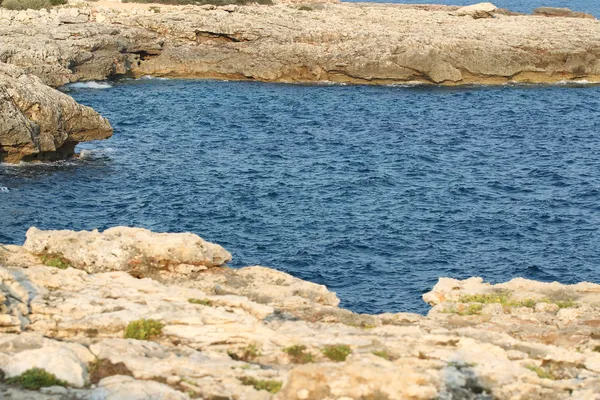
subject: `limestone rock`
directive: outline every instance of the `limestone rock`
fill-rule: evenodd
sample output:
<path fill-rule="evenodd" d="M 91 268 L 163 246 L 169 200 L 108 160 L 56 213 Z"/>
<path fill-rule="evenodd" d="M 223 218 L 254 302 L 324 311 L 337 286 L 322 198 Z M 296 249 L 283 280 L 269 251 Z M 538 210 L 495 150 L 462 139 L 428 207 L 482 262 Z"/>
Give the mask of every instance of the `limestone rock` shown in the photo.
<path fill-rule="evenodd" d="M 207 242 L 195 235 L 189 233 L 173 234 L 162 234 L 139 228 L 117 227 L 108 229 L 103 232 L 93 231 L 74 232 L 70 231 L 43 231 L 33 227 L 28 230 L 24 247 L 33 253 L 59 257 L 75 268 L 82 269 L 90 273 L 112 271 L 126 271 L 136 276 L 147 276 L 164 271 L 182 272 L 181 265 L 209 267 L 219 267 L 231 260 L 231 254 L 219 245 Z M 200 269 L 183 269 L 191 275 L 196 274 Z"/>
<path fill-rule="evenodd" d="M 23 159 L 32 160 L 61 159 L 73 155 L 75 147 L 78 143 L 93 140 L 106 139 L 112 135 L 112 129 L 109 122 L 90 108 L 80 105 L 67 95 L 46 86 L 37 77 L 26 74 L 19 68 L 0 62 L 0 162 L 15 162 Z"/>
<path fill-rule="evenodd" d="M 444 278 L 423 298 L 434 306 L 426 316 L 405 313 L 362 316 L 337 307 L 339 299 L 325 288 L 264 267 L 201 269 L 192 278 L 172 272 L 157 275 L 157 279 L 137 279 L 124 270 L 88 273 L 82 269 L 62 269 L 41 265 L 41 259 L 22 248 L 11 246 L 0 267 L 0 316 L 19 317 L 23 324 L 0 335 L 0 370 L 10 377 L 36 365 L 72 383 L 70 388 L 52 387 L 33 392 L 0 383 L 0 398 L 58 400 L 140 399 L 229 398 L 256 400 L 279 399 L 448 399 L 453 398 L 513 400 L 545 399 L 596 399 L 600 382 L 600 318 L 600 285 L 585 282 L 574 285 L 537 282 L 519 278 L 500 284 L 488 284 L 481 277 L 462 280 Z M 198 251 L 198 239 L 194 235 L 160 234 L 129 228 L 108 234 L 95 232 L 34 231 L 31 246 L 37 253 L 48 243 L 74 257 L 92 257 L 88 248 L 94 248 L 94 257 L 103 262 L 120 254 L 124 243 L 143 252 L 154 239 L 173 247 L 172 255 Z M 123 338 L 128 323 L 139 320 L 156 320 L 162 328 L 154 336 Z"/>
<path fill-rule="evenodd" d="M 487 2 L 483 3 L 479 3 L 463 7 L 457 10 L 452 14 L 459 16 L 470 16 L 475 19 L 484 18 L 491 18 L 493 13 L 497 8 L 494 4 Z"/>
<path fill-rule="evenodd" d="M 544 7 L 539 7 L 534 10 L 533 15 L 539 15 L 549 17 L 560 17 L 573 18 L 596 19 L 593 15 L 586 13 L 574 11 L 568 8 Z"/>

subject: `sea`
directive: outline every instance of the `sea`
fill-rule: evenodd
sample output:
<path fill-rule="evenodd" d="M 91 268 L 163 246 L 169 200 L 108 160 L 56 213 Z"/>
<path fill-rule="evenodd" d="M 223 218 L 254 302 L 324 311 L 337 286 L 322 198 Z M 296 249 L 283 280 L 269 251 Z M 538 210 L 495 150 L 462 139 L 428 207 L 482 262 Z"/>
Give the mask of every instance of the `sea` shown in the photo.
<path fill-rule="evenodd" d="M 420 299 L 441 277 L 464 278 L 476 276 L 495 283 L 518 277 L 567 283 L 583 281 L 600 282 L 600 87 L 583 83 L 546 86 L 487 86 L 453 87 L 418 86 L 302 85 L 220 81 L 146 79 L 82 83 L 63 88 L 79 102 L 90 106 L 109 118 L 116 132 L 110 140 L 81 144 L 79 159 L 52 163 L 0 165 L 0 214 L 0 243 L 23 244 L 27 228 L 91 230 L 120 225 L 137 226 L 165 232 L 192 232 L 226 247 L 233 255 L 232 267 L 264 265 L 325 286 L 339 295 L 342 306 L 361 313 L 400 312 L 426 313 L 429 307 Z"/>

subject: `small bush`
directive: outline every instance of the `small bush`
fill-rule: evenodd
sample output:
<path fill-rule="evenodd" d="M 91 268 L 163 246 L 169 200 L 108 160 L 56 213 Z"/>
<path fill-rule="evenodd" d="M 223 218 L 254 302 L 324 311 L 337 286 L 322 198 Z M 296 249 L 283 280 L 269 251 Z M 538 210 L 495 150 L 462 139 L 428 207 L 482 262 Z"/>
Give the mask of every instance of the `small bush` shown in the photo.
<path fill-rule="evenodd" d="M 122 375 L 133 376 L 133 373 L 127 367 L 123 362 L 121 362 L 114 364 L 107 359 L 99 359 L 89 364 L 88 369 L 90 383 L 96 384 L 104 378 L 116 375 Z"/>
<path fill-rule="evenodd" d="M 22 388 L 30 390 L 38 390 L 43 387 L 58 386 L 68 386 L 67 382 L 57 379 L 55 375 L 46 371 L 46 370 L 38 368 L 33 368 L 26 371 L 22 374 L 16 377 L 6 379 L 5 383 L 12 384 L 19 384 Z"/>
<path fill-rule="evenodd" d="M 272 394 L 276 394 L 280 390 L 282 386 L 282 382 L 278 381 L 270 380 L 258 380 L 254 378 L 250 377 L 243 377 L 239 379 L 243 385 L 249 386 L 253 386 L 257 390 L 265 390 Z"/>
<path fill-rule="evenodd" d="M 66 269 L 70 267 L 72 267 L 71 266 L 68 260 L 59 255 L 43 255 L 40 257 L 44 265 L 61 269 Z"/>
<path fill-rule="evenodd" d="M 51 0 L 4 0 L 2 3 L 2 7 L 6 9 L 13 10 L 25 10 L 29 9 L 38 10 L 43 9 L 41 8 L 49 9 L 53 7 Z"/>
<path fill-rule="evenodd" d="M 352 352 L 351 348 L 348 345 L 342 344 L 340 345 L 336 345 L 326 346 L 321 350 L 324 355 L 332 361 L 341 362 L 345 361 L 348 355 L 350 355 Z"/>
<path fill-rule="evenodd" d="M 250 344 L 244 348 L 240 349 L 237 351 L 228 351 L 228 355 L 234 360 L 239 361 L 243 361 L 247 362 L 255 359 L 261 355 L 261 351 L 256 344 Z"/>
<path fill-rule="evenodd" d="M 595 346 L 592 351 L 596 352 L 600 352 L 600 344 L 599 346 Z"/>
<path fill-rule="evenodd" d="M 129 338 L 141 340 L 148 340 L 161 335 L 164 325 L 160 322 L 155 320 L 149 319 L 140 319 L 142 320 L 133 321 L 128 324 L 125 331 L 124 337 Z"/>
<path fill-rule="evenodd" d="M 306 346 L 302 345 L 295 345 L 283 349 L 283 351 L 289 355 L 291 360 L 293 363 L 302 364 L 310 363 L 314 361 L 314 356 L 311 352 L 306 352 Z"/>
<path fill-rule="evenodd" d="M 201 299 L 192 298 L 188 299 L 188 302 L 192 304 L 197 304 L 207 306 L 212 306 L 213 304 L 213 302 L 211 300 L 207 299 Z"/>
<path fill-rule="evenodd" d="M 553 374 L 548 371 L 547 371 L 541 367 L 538 367 L 533 365 L 529 365 L 525 367 L 534 372 L 538 375 L 539 378 L 544 379 L 548 379 L 555 380 L 556 378 Z"/>
<path fill-rule="evenodd" d="M 313 11 L 314 9 L 312 7 L 304 5 L 303 5 L 299 7 L 298 10 L 303 11 Z"/>

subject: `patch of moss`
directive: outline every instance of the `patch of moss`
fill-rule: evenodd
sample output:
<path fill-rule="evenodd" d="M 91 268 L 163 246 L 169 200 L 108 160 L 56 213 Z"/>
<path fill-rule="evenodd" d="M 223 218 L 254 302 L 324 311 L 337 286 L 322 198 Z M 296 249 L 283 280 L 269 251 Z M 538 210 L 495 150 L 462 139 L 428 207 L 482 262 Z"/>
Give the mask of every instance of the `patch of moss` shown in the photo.
<path fill-rule="evenodd" d="M 125 332 L 124 337 L 129 338 L 141 340 L 148 340 L 156 337 L 161 335 L 164 325 L 159 321 L 151 319 L 141 319 L 139 320 L 130 322 L 127 326 Z"/>
<path fill-rule="evenodd" d="M 372 354 L 385 359 L 389 361 L 390 360 L 392 359 L 391 355 L 385 350 L 376 350 L 378 351 L 373 351 Z"/>
<path fill-rule="evenodd" d="M 600 352 L 600 344 L 599 346 L 595 346 L 592 351 L 596 352 Z"/>
<path fill-rule="evenodd" d="M 332 361 L 341 362 L 345 361 L 348 355 L 350 355 L 352 352 L 351 348 L 347 345 L 343 344 L 337 345 L 330 345 L 326 346 L 321 350 L 324 355 Z"/>
<path fill-rule="evenodd" d="M 302 345 L 295 345 L 283 349 L 283 351 L 289 355 L 291 360 L 293 363 L 302 364 L 310 363 L 314 361 L 314 356 L 311 352 L 306 352 L 306 346 Z"/>
<path fill-rule="evenodd" d="M 236 351 L 231 351 L 233 350 L 228 351 L 228 355 L 234 360 L 239 361 L 244 361 L 246 362 L 251 361 L 261 356 L 261 352 L 257 344 L 252 343 L 247 346 Z"/>
<path fill-rule="evenodd" d="M 239 378 L 243 385 L 249 386 L 253 386 L 257 390 L 265 390 L 271 394 L 275 394 L 281 389 L 282 385 L 282 381 L 268 380 L 259 380 L 255 378 L 251 377 L 242 377 Z"/>
<path fill-rule="evenodd" d="M 6 384 L 19 384 L 22 388 L 30 390 L 38 390 L 43 387 L 58 386 L 68 386 L 67 382 L 57 379 L 55 375 L 46 371 L 46 370 L 38 368 L 33 368 L 26 371 L 22 374 L 16 377 L 5 379 Z"/>
<path fill-rule="evenodd" d="M 544 379 L 548 379 L 555 380 L 556 378 L 552 373 L 541 367 L 539 367 L 532 365 L 527 365 L 525 368 L 529 369 L 537 374 L 539 378 Z"/>
<path fill-rule="evenodd" d="M 188 299 L 188 302 L 192 304 L 197 304 L 207 306 L 212 306 L 213 304 L 213 302 L 211 300 L 207 299 L 201 299 L 192 298 Z"/>
<path fill-rule="evenodd" d="M 68 260 L 63 257 L 59 255 L 52 254 L 48 254 L 46 255 L 42 255 L 40 258 L 44 265 L 61 269 L 66 269 L 70 267 L 72 267 L 71 266 Z"/>

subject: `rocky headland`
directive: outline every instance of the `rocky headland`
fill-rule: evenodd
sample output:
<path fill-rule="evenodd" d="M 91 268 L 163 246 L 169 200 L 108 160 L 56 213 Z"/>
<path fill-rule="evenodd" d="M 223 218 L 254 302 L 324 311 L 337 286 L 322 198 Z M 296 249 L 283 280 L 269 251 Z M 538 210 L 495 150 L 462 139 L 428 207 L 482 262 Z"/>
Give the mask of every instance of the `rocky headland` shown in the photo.
<path fill-rule="evenodd" d="M 574 80 L 600 81 L 600 23 L 590 15 L 563 9 L 539 8 L 534 15 L 520 15 L 487 3 L 462 8 L 430 5 L 294 3 L 239 6 L 175 6 L 122 3 L 75 3 L 52 9 L 13 11 L 0 8 L 0 114 L 0 161 L 16 162 L 21 160 L 54 159 L 72 156 L 76 143 L 110 137 L 111 129 L 107 122 L 88 108 L 80 106 L 65 96 L 41 85 L 56 87 L 73 82 L 149 75 L 167 77 L 251 80 L 274 82 L 381 84 L 421 83 L 442 85 L 524 83 L 552 83 Z"/>
<path fill-rule="evenodd" d="M 225 264 L 232 257 L 225 249 L 189 233 L 161 234 L 138 228 L 117 227 L 101 232 L 44 231 L 30 228 L 24 246 L 0 245 L 0 397 L 6 399 L 260 399 L 589 399 L 600 399 L 600 285 L 585 283 L 566 285 L 517 279 L 493 286 L 476 277 L 461 281 L 444 277 L 423 299 L 433 307 L 427 316 L 408 313 L 361 315 L 338 307 L 339 299 L 324 286 L 306 282 L 282 272 L 257 266 L 231 270 Z"/>

